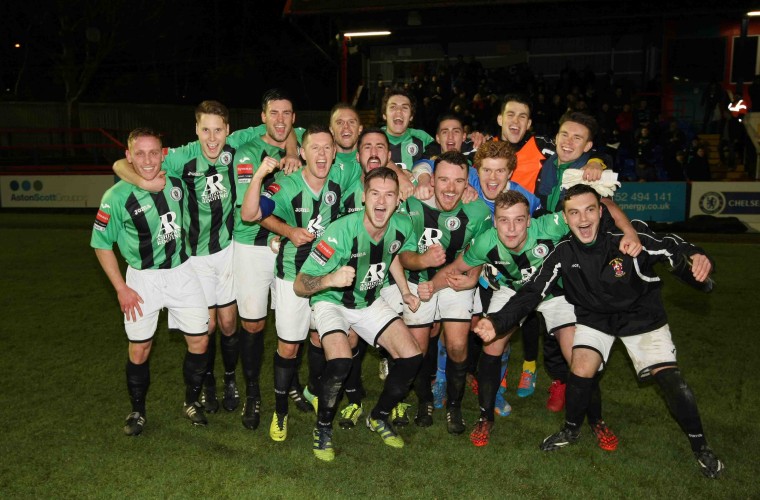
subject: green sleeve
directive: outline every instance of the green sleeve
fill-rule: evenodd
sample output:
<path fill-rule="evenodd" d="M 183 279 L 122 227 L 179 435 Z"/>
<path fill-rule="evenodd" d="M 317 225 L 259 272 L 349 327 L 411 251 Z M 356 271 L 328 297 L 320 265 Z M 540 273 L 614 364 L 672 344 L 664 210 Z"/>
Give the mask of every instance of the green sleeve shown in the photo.
<path fill-rule="evenodd" d="M 490 232 L 486 232 L 477 236 L 474 241 L 473 244 L 468 247 L 463 254 L 463 260 L 469 267 L 476 267 L 489 262 L 488 261 L 486 256 L 490 246 L 491 238 Z"/>
<path fill-rule="evenodd" d="M 104 195 L 101 201 L 100 207 L 96 215 L 96 219 L 93 228 L 90 245 L 92 248 L 99 249 L 109 250 L 113 248 L 113 244 L 117 241 L 119 230 L 122 226 L 121 216 L 121 212 L 118 206 L 118 201 L 113 194 L 114 188 L 110 188 Z"/>
<path fill-rule="evenodd" d="M 177 177 L 181 177 L 183 173 L 184 165 L 191 159 L 197 156 L 200 152 L 200 145 L 197 140 L 186 145 L 176 148 L 169 148 L 167 153 L 164 158 L 162 168 L 170 175 Z"/>
<path fill-rule="evenodd" d="M 535 219 L 534 218 L 532 223 L 537 225 L 538 234 L 553 240 L 557 241 L 566 235 L 569 230 L 569 228 L 560 212 L 547 214 Z"/>
<path fill-rule="evenodd" d="M 346 229 L 347 224 L 344 223 L 338 224 L 337 221 L 327 228 L 322 236 L 314 246 L 311 253 L 299 271 L 312 276 L 324 276 L 334 271 L 348 261 L 348 254 L 347 249 L 351 249 L 351 243 L 353 240 L 352 232 Z"/>
<path fill-rule="evenodd" d="M 263 136 L 266 132 L 266 124 L 261 124 L 255 127 L 250 127 L 238 130 L 229 135 L 226 141 L 231 147 L 236 149 L 245 144 L 253 140 L 257 137 Z"/>

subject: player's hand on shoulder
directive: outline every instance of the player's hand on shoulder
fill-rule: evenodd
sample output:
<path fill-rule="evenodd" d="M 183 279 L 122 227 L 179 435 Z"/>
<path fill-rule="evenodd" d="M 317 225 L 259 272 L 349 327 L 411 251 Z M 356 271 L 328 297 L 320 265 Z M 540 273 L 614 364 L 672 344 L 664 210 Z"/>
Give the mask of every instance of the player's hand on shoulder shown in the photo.
<path fill-rule="evenodd" d="M 426 262 L 426 267 L 438 267 L 444 264 L 446 260 L 446 256 L 445 252 L 443 248 L 440 244 L 436 244 L 431 246 L 426 250 L 424 254 Z"/>
<path fill-rule="evenodd" d="M 343 266 L 332 273 L 331 272 L 330 286 L 337 288 L 342 288 L 350 285 L 353 283 L 355 276 L 355 269 L 349 266 Z"/>
<path fill-rule="evenodd" d="M 409 308 L 413 312 L 417 311 L 421 303 L 421 299 L 417 296 L 410 292 L 408 292 L 404 294 L 403 293 L 402 298 L 404 302 Z"/>
<path fill-rule="evenodd" d="M 299 157 L 294 155 L 288 155 L 280 160 L 280 167 L 286 175 L 290 174 L 297 171 L 301 168 L 301 162 Z"/>
<path fill-rule="evenodd" d="M 144 301 L 136 291 L 129 287 L 124 287 L 117 292 L 117 295 L 121 310 L 128 321 L 136 321 L 138 314 L 141 318 L 143 315 L 140 305 Z"/>
<path fill-rule="evenodd" d="M 435 293 L 434 286 L 432 282 L 428 281 L 429 282 L 424 282 L 419 284 L 417 288 L 417 293 L 420 300 L 426 302 L 430 300 Z"/>
<path fill-rule="evenodd" d="M 145 190 L 150 192 L 157 193 L 163 191 L 166 185 L 166 171 L 162 170 L 150 181 L 143 179 L 140 182 L 140 187 Z"/>
<path fill-rule="evenodd" d="M 474 131 L 468 135 L 468 139 L 472 142 L 473 150 L 477 150 L 484 142 L 486 142 L 487 138 L 484 134 L 478 131 Z"/>
<path fill-rule="evenodd" d="M 314 240 L 315 236 L 305 228 L 296 227 L 291 229 L 290 234 L 288 234 L 288 238 L 296 247 L 301 246 L 305 244 L 310 243 Z"/>
<path fill-rule="evenodd" d="M 493 324 L 490 319 L 484 317 L 479 320 L 474 330 L 475 333 L 485 342 L 490 342 L 496 337 L 496 333 Z"/>
<path fill-rule="evenodd" d="M 590 162 L 580 169 L 583 171 L 583 180 L 589 182 L 594 182 L 600 180 L 604 169 L 600 163 L 596 162 Z"/>
<path fill-rule="evenodd" d="M 462 202 L 465 204 L 472 202 L 478 199 L 479 197 L 478 193 L 472 186 L 468 184 L 462 196 Z"/>
<path fill-rule="evenodd" d="M 691 256 L 692 265 L 691 267 L 693 275 L 696 281 L 700 282 L 704 282 L 708 278 L 710 273 L 712 270 L 712 264 L 707 256 L 703 254 L 695 254 Z"/>

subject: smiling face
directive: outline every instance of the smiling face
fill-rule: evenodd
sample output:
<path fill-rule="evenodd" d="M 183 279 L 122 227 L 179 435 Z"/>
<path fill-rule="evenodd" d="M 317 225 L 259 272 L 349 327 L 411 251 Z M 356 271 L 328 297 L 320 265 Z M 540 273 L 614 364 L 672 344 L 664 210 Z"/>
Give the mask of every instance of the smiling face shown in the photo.
<path fill-rule="evenodd" d="M 441 147 L 441 152 L 452 151 L 460 151 L 464 138 L 464 132 L 463 127 L 460 121 L 455 119 L 447 119 L 440 122 L 435 139 Z"/>
<path fill-rule="evenodd" d="M 500 241 L 510 250 L 518 253 L 522 248 L 527 238 L 527 232 L 530 222 L 529 207 L 523 203 L 517 203 L 509 207 L 502 205 L 496 205 L 494 215 L 494 224 Z"/>
<path fill-rule="evenodd" d="M 574 161 L 581 157 L 583 153 L 588 152 L 591 148 L 593 144 L 589 139 L 590 133 L 588 128 L 582 124 L 570 121 L 567 121 L 562 124 L 556 137 L 556 150 L 560 163 L 569 163 Z"/>
<path fill-rule="evenodd" d="M 459 203 L 468 184 L 467 179 L 467 170 L 460 165 L 455 164 L 445 161 L 441 161 L 436 165 L 434 175 L 434 195 L 437 207 L 443 211 L 449 211 L 454 209 Z"/>
<path fill-rule="evenodd" d="M 129 148 L 126 152 L 126 158 L 133 166 L 138 175 L 148 181 L 152 180 L 157 176 L 161 169 L 161 165 L 163 158 L 161 141 L 157 138 L 152 136 L 139 136 L 129 144 Z"/>
<path fill-rule="evenodd" d="M 391 156 L 387 138 L 384 134 L 369 132 L 363 136 L 359 144 L 357 152 L 357 158 L 362 168 L 364 174 L 376 168 L 386 166 L 390 160 Z"/>
<path fill-rule="evenodd" d="M 262 123 L 266 124 L 266 134 L 264 138 L 265 142 L 282 147 L 284 143 L 291 131 L 295 122 L 295 116 L 292 103 L 286 99 L 269 101 L 261 114 Z"/>
<path fill-rule="evenodd" d="M 326 179 L 335 156 L 335 146 L 333 138 L 331 134 L 326 132 L 319 132 L 308 135 L 301 149 L 301 154 L 306 164 L 304 171 L 304 176 L 322 180 Z"/>
<path fill-rule="evenodd" d="M 356 112 L 351 109 L 345 108 L 339 108 L 332 114 L 330 122 L 330 129 L 333 135 L 339 151 L 343 153 L 354 151 L 360 133 L 362 129 L 359 118 Z"/>
<path fill-rule="evenodd" d="M 571 231 L 574 235 L 581 243 L 588 244 L 594 242 L 597 236 L 601 218 L 602 210 L 599 200 L 591 193 L 583 193 L 564 199 L 563 216 Z"/>
<path fill-rule="evenodd" d="M 386 121 L 387 132 L 391 135 L 396 136 L 400 136 L 404 134 L 408 128 L 413 117 L 411 101 L 408 97 L 401 95 L 393 95 L 388 100 L 383 116 Z"/>
<path fill-rule="evenodd" d="M 207 160 L 213 163 L 219 158 L 226 142 L 226 138 L 229 134 L 229 125 L 225 123 L 223 118 L 219 115 L 202 113 L 196 124 L 196 132 L 203 154 Z"/>
<path fill-rule="evenodd" d="M 524 137 L 532 122 L 530 118 L 530 110 L 527 105 L 514 101 L 509 101 L 504 108 L 502 114 L 498 116 L 497 121 L 501 128 L 501 136 L 502 140 L 506 140 L 513 144 L 519 143 Z"/>
<path fill-rule="evenodd" d="M 363 199 L 365 207 L 364 215 L 365 225 L 369 229 L 383 230 L 387 225 L 398 206 L 399 200 L 399 190 L 398 183 L 391 178 L 373 177 L 368 183 L 363 194 Z"/>
<path fill-rule="evenodd" d="M 484 158 L 478 170 L 479 180 L 484 197 L 490 200 L 494 200 L 498 194 L 505 190 L 512 173 L 507 166 L 508 162 L 506 158 Z"/>

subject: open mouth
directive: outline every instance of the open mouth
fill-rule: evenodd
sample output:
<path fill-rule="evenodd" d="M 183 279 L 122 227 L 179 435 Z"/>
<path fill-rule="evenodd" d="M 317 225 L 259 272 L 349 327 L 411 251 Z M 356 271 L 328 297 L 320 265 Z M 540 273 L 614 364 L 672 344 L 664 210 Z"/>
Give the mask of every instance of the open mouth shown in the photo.
<path fill-rule="evenodd" d="M 586 240 L 593 238 L 593 229 L 592 224 L 588 223 L 590 224 L 585 224 L 577 226 L 577 229 L 581 239 Z"/>
<path fill-rule="evenodd" d="M 381 162 L 379 157 L 373 156 L 368 159 L 367 164 L 368 169 L 371 170 L 377 168 L 381 166 Z"/>

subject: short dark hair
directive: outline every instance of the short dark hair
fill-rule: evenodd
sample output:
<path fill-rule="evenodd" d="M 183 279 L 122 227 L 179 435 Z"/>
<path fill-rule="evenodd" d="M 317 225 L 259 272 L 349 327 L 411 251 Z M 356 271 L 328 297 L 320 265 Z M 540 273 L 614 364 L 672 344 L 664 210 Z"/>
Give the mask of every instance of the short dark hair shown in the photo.
<path fill-rule="evenodd" d="M 565 122 L 570 122 L 577 123 L 587 128 L 589 132 L 589 136 L 588 140 L 592 141 L 598 130 L 598 125 L 595 118 L 585 113 L 575 111 L 566 113 L 560 118 L 559 123 L 560 128 Z"/>
<path fill-rule="evenodd" d="M 379 167 L 372 170 L 365 174 L 364 181 L 364 189 L 365 193 L 369 188 L 370 180 L 377 178 L 384 179 L 391 179 L 395 183 L 398 189 L 399 183 L 397 174 L 391 169 L 387 167 Z"/>
<path fill-rule="evenodd" d="M 147 127 L 139 127 L 132 130 L 129 135 L 127 141 L 127 147 L 129 148 L 138 138 L 143 137 L 152 137 L 156 138 L 161 145 L 162 141 L 160 136 L 154 129 Z"/>
<path fill-rule="evenodd" d="M 212 100 L 207 100 L 200 103 L 195 110 L 195 114 L 196 122 L 199 122 L 202 114 L 207 114 L 220 116 L 225 124 L 229 124 L 229 112 L 228 108 L 218 101 Z"/>
<path fill-rule="evenodd" d="M 459 122 L 463 129 L 464 127 L 464 122 L 460 116 L 456 114 L 451 113 L 447 113 L 439 117 L 437 126 L 436 131 L 437 134 L 440 129 L 440 126 L 443 121 L 450 120 L 455 120 Z"/>
<path fill-rule="evenodd" d="M 529 119 L 532 114 L 532 103 L 530 99 L 526 95 L 522 94 L 507 94 L 504 98 L 502 103 L 501 112 L 503 114 L 507 104 L 510 102 L 516 102 L 524 105 L 528 107 L 529 115 Z"/>
<path fill-rule="evenodd" d="M 530 205 L 526 197 L 518 191 L 514 190 L 508 190 L 498 194 L 494 201 L 494 211 L 498 208 L 509 208 L 520 203 L 524 204 L 530 213 Z"/>
<path fill-rule="evenodd" d="M 358 138 L 357 143 L 357 147 L 361 145 L 364 137 L 369 134 L 377 134 L 382 135 L 385 139 L 386 144 L 390 147 L 390 144 L 386 132 L 380 128 L 376 127 L 372 127 L 363 129 Z"/>
<path fill-rule="evenodd" d="M 332 137 L 332 134 L 328 126 L 321 124 L 310 124 L 306 129 L 302 137 L 301 144 L 304 145 L 306 144 L 308 138 L 312 135 L 320 133 L 326 133 Z"/>
<path fill-rule="evenodd" d="M 562 203 L 562 209 L 564 210 L 566 201 L 576 196 L 582 195 L 587 193 L 591 193 L 594 195 L 598 202 L 601 202 L 601 195 L 592 187 L 586 184 L 579 183 L 567 189 L 564 193 L 564 197 Z"/>
<path fill-rule="evenodd" d="M 290 102 L 295 112 L 295 107 L 294 102 L 291 96 L 288 92 L 283 89 L 279 88 L 273 88 L 268 90 L 263 94 L 261 102 L 261 108 L 262 112 L 265 112 L 267 107 L 270 102 L 280 100 L 286 100 Z"/>
<path fill-rule="evenodd" d="M 445 162 L 453 164 L 458 165 L 467 171 L 468 169 L 468 163 L 467 159 L 461 152 L 455 151 L 446 151 L 440 155 L 436 158 L 434 164 L 436 168 L 441 162 Z"/>
<path fill-rule="evenodd" d="M 382 105 L 382 113 L 385 114 L 388 102 L 391 97 L 399 95 L 409 98 L 411 109 L 411 114 L 413 118 L 416 113 L 416 99 L 414 94 L 405 89 L 401 87 L 394 87 L 389 90 L 389 92 L 383 96 Z"/>

